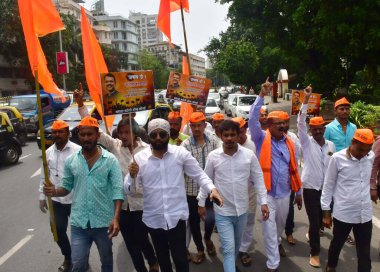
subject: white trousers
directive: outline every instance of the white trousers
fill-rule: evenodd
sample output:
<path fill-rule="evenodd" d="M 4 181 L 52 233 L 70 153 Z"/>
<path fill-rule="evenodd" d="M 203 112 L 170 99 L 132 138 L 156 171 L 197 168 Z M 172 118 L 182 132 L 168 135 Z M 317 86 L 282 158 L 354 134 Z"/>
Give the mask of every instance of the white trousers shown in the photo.
<path fill-rule="evenodd" d="M 281 198 L 274 198 L 268 194 L 267 198 L 270 214 L 268 220 L 263 222 L 263 231 L 264 241 L 266 253 L 268 259 L 266 263 L 268 269 L 277 269 L 280 263 L 279 246 L 281 243 L 281 235 L 285 228 L 287 216 L 289 211 L 289 205 L 290 191 L 285 197 Z"/>
<path fill-rule="evenodd" d="M 257 199 L 256 193 L 252 184 L 250 182 L 249 184 L 248 192 L 249 194 L 249 207 L 247 215 L 247 223 L 244 229 L 239 250 L 241 252 L 248 252 L 250 247 L 251 247 L 253 240 L 253 231 L 255 220 L 256 209 Z"/>

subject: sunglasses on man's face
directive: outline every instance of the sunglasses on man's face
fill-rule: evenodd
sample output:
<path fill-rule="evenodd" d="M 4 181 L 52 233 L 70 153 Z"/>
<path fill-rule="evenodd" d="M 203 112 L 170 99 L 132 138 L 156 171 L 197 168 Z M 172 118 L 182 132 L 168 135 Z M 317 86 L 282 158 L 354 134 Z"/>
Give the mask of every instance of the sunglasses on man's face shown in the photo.
<path fill-rule="evenodd" d="M 156 139 L 157 137 L 158 134 L 160 138 L 163 139 L 167 137 L 168 135 L 168 133 L 164 131 L 159 131 L 161 132 L 151 132 L 149 135 L 150 138 L 152 139 Z"/>

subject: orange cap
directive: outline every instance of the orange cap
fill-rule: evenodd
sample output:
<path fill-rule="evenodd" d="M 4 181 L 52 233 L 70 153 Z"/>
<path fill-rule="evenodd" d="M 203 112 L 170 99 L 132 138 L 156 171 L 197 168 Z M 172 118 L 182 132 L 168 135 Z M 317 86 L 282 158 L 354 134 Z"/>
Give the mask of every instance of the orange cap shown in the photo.
<path fill-rule="evenodd" d="M 336 108 L 341 105 L 350 105 L 350 102 L 344 97 L 340 99 L 335 102 L 335 104 L 334 108 Z"/>
<path fill-rule="evenodd" d="M 281 119 L 285 120 L 289 120 L 290 118 L 289 114 L 287 112 L 281 111 Z"/>
<path fill-rule="evenodd" d="M 324 119 L 322 118 L 324 117 L 318 116 L 316 117 L 314 117 L 310 119 L 309 124 L 311 126 L 315 126 L 324 125 L 325 123 Z"/>
<path fill-rule="evenodd" d="M 218 121 L 222 120 L 226 119 L 225 118 L 224 114 L 220 113 L 216 113 L 212 115 L 212 120 Z"/>
<path fill-rule="evenodd" d="M 373 144 L 374 140 L 374 136 L 373 132 L 369 129 L 357 129 L 354 134 L 353 138 L 365 144 Z"/>
<path fill-rule="evenodd" d="M 86 126 L 95 127 L 99 128 L 99 125 L 97 119 L 94 118 L 90 116 L 85 116 L 87 117 L 84 117 L 81 121 L 78 126 Z"/>
<path fill-rule="evenodd" d="M 230 119 L 234 122 L 238 123 L 240 128 L 244 127 L 246 125 L 246 121 L 241 117 L 237 117 Z"/>
<path fill-rule="evenodd" d="M 67 123 L 65 121 L 61 120 L 57 120 L 53 122 L 52 129 L 54 130 L 58 130 L 63 129 L 69 127 Z"/>
<path fill-rule="evenodd" d="M 269 113 L 267 118 L 269 119 L 272 118 L 282 119 L 283 121 L 283 116 L 284 118 L 282 111 L 273 111 Z"/>
<path fill-rule="evenodd" d="M 191 123 L 195 123 L 200 122 L 206 120 L 206 119 L 205 115 L 201 112 L 193 112 L 190 117 L 190 121 Z"/>
<path fill-rule="evenodd" d="M 176 119 L 181 117 L 179 112 L 177 111 L 173 111 L 169 113 L 168 118 L 169 119 Z"/>

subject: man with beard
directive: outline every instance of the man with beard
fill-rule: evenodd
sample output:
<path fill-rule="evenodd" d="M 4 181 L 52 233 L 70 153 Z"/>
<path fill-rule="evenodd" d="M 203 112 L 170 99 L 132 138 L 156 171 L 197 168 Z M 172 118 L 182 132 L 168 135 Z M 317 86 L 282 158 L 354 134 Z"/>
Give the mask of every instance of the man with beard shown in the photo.
<path fill-rule="evenodd" d="M 146 258 L 150 267 L 149 272 L 158 272 L 158 265 L 153 246 L 149 240 L 147 228 L 142 222 L 143 199 L 140 193 L 135 195 L 130 195 L 123 204 L 120 214 L 120 230 L 134 266 L 137 272 L 148 272 L 145 264 L 143 254 Z M 114 138 L 100 130 L 100 135 L 98 142 L 115 156 L 118 160 L 120 164 L 123 178 L 128 174 L 128 167 L 134 156 L 132 155 L 150 146 L 136 136 L 139 131 L 139 127 L 136 121 L 131 117 L 132 124 L 127 116 L 125 116 L 118 124 L 117 129 L 117 139 Z M 78 111 L 82 118 L 90 115 L 83 103 L 83 91 L 75 91 L 75 97 L 78 104 Z"/>
<path fill-rule="evenodd" d="M 214 134 L 220 139 L 219 127 L 221 123 L 225 120 L 225 118 L 224 114 L 220 113 L 216 113 L 212 115 L 211 125 L 214 130 Z"/>
<path fill-rule="evenodd" d="M 200 167 L 204 169 L 209 153 L 220 146 L 220 141 L 214 134 L 205 134 L 206 122 L 206 116 L 201 112 L 192 112 L 190 119 L 190 127 L 193 133 L 191 137 L 183 142 L 182 146 L 186 148 L 198 162 Z M 196 198 L 199 191 L 199 187 L 196 181 L 185 175 L 185 181 L 187 200 L 189 211 L 189 224 L 190 230 L 187 231 L 191 233 L 198 252 L 192 259 L 192 263 L 199 264 L 203 262 L 205 258 L 204 247 L 202 239 L 200 224 L 200 217 L 198 213 L 198 201 Z M 207 214 L 205 218 L 205 230 L 204 239 L 209 256 L 213 256 L 216 254 L 216 250 L 211 238 L 215 223 L 212 203 L 208 199 L 206 200 Z M 190 243 L 190 233 L 189 235 L 188 244 Z"/>
<path fill-rule="evenodd" d="M 208 157 L 206 162 L 205 171 L 209 177 L 213 180 L 216 187 L 223 197 L 225 205 L 221 207 L 214 205 L 215 213 L 215 220 L 221 241 L 223 254 L 223 266 L 225 272 L 235 272 L 235 260 L 239 250 L 242 235 L 247 223 L 247 215 L 249 202 L 248 183 L 254 185 L 258 193 L 261 210 L 264 222 L 269 216 L 269 210 L 267 204 L 267 196 L 262 173 L 256 156 L 253 151 L 243 147 L 238 144 L 239 134 L 239 124 L 231 120 L 226 120 L 220 125 L 221 138 L 223 142 L 223 146 L 211 152 Z M 203 215 L 206 211 L 204 206 L 207 193 L 201 188 L 199 195 L 199 213 Z"/>
<path fill-rule="evenodd" d="M 99 137 L 99 127 L 97 119 L 87 116 L 79 124 L 79 138 L 82 148 L 67 159 L 64 166 L 64 173 L 60 187 L 44 185 L 44 191 L 45 195 L 53 197 L 60 197 L 68 195 L 73 190 L 72 207 L 70 221 L 71 228 L 72 256 L 72 272 L 86 271 L 88 267 L 88 262 L 91 245 L 95 242 L 99 251 L 101 263 L 101 271 L 106 272 L 113 271 L 112 237 L 115 237 L 119 231 L 119 221 L 121 208 L 124 197 L 122 187 L 122 175 L 119 164 L 115 156 L 110 153 L 96 144 Z"/>
<path fill-rule="evenodd" d="M 125 178 L 124 185 L 125 192 L 134 192 L 138 191 L 142 188 L 144 201 L 143 220 L 151 235 L 158 259 L 161 271 L 166 272 L 173 272 L 170 257 L 171 254 L 177 271 L 185 272 L 189 272 L 189 266 L 186 255 L 186 220 L 188 219 L 189 213 L 186 197 L 184 174 L 192 178 L 202 188 L 207 192 L 211 193 L 210 198 L 212 201 L 215 197 L 222 205 L 222 200 L 213 183 L 200 167 L 198 163 L 186 149 L 182 147 L 168 144 L 169 140 L 170 126 L 169 122 L 163 119 L 158 118 L 148 122 L 148 133 L 152 147 L 143 150 L 135 155 L 135 162 L 132 162 L 129 167 L 129 175 Z"/>
<path fill-rule="evenodd" d="M 351 143 L 354 133 L 357 128 L 356 125 L 348 121 L 350 113 L 350 104 L 348 100 L 344 97 L 335 102 L 335 113 L 336 117 L 334 121 L 327 125 L 324 135 L 324 138 L 331 141 L 335 144 L 336 150 L 337 152 L 348 147 Z M 346 242 L 351 245 L 355 245 L 355 241 L 349 234 Z"/>
<path fill-rule="evenodd" d="M 303 184 L 303 192 L 305 207 L 309 221 L 309 227 L 307 235 L 310 246 L 310 255 L 309 264 L 313 267 L 317 268 L 320 267 L 320 261 L 319 257 L 320 251 L 320 236 L 319 232 L 322 225 L 322 214 L 321 203 L 320 201 L 325 174 L 332 154 L 335 153 L 335 146 L 333 142 L 324 139 L 323 135 L 325 130 L 325 122 L 322 117 L 314 117 L 310 119 L 309 125 L 311 136 L 308 136 L 306 122 L 308 102 L 312 92 L 311 86 L 308 86 L 303 93 L 305 93 L 303 105 L 301 107 L 297 122 L 298 132 L 303 152 L 304 166 L 301 177 Z"/>
<path fill-rule="evenodd" d="M 189 136 L 180 132 L 181 127 L 182 123 L 182 117 L 181 117 L 179 112 L 175 111 L 171 111 L 168 116 L 168 120 L 170 125 L 170 135 L 169 144 L 176 145 L 181 145 L 182 142 L 189 138 Z"/>
<path fill-rule="evenodd" d="M 333 238 L 331 241 L 328 252 L 328 261 L 325 271 L 328 272 L 336 271 L 338 263 L 340 252 L 351 230 L 352 230 L 356 241 L 356 249 L 358 261 L 357 267 L 357 271 L 362 272 L 371 272 L 371 260 L 370 256 L 372 229 L 372 207 L 370 189 L 370 179 L 371 171 L 374 159 L 374 154 L 371 148 L 374 141 L 374 135 L 370 129 L 357 129 L 354 134 L 351 145 L 347 148 L 333 154 L 330 160 L 326 174 L 322 191 L 321 201 L 321 205 L 323 212 L 323 223 L 328 229 L 333 225 Z M 333 199 L 334 205 L 332 212 L 330 206 Z"/>
<path fill-rule="evenodd" d="M 55 187 L 60 185 L 63 175 L 63 171 L 65 160 L 71 155 L 80 150 L 80 146 L 70 141 L 69 140 L 69 127 L 67 123 L 61 120 L 56 120 L 52 126 L 52 135 L 54 144 L 46 150 L 46 155 L 49 177 L 49 179 Z M 71 271 L 71 248 L 67 233 L 68 220 L 70 215 L 72 194 L 70 194 L 65 197 L 56 197 L 52 198 L 53 207 L 57 230 L 58 239 L 57 243 L 61 250 L 64 260 L 63 264 L 58 269 L 58 271 L 65 272 Z M 47 206 L 46 197 L 43 193 L 43 189 L 45 181 L 44 171 L 41 171 L 40 185 L 39 189 L 40 195 L 39 206 L 42 212 L 46 214 Z"/>
<path fill-rule="evenodd" d="M 302 184 L 298 173 L 297 166 L 296 148 L 292 140 L 284 133 L 285 125 L 281 112 L 275 111 L 268 114 L 268 130 L 263 131 L 259 122 L 260 110 L 264 100 L 264 96 L 269 94 L 274 85 L 267 80 L 262 86 L 261 92 L 250 109 L 249 127 L 251 134 L 251 138 L 256 145 L 257 153 L 264 176 L 265 185 L 268 192 L 268 204 L 270 211 L 270 215 L 268 220 L 264 222 L 263 232 L 267 258 L 267 271 L 277 271 L 280 261 L 280 255 L 286 257 L 285 251 L 281 244 L 281 235 L 284 229 L 289 209 L 289 200 L 291 191 L 296 192 L 295 200 L 300 210 L 302 206 L 301 188 Z"/>

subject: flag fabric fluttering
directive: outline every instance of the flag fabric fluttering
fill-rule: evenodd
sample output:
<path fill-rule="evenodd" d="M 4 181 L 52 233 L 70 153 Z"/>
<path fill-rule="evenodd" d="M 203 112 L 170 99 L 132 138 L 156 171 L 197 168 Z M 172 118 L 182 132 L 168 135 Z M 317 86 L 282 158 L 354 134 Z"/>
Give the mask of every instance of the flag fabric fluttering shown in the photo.
<path fill-rule="evenodd" d="M 179 10 L 181 7 L 181 1 L 182 3 L 182 7 L 185 11 L 189 13 L 189 4 L 188 0 L 161 0 L 160 3 L 159 11 L 158 16 L 157 25 L 160 31 L 167 37 L 170 44 L 171 44 L 171 38 L 170 13 Z"/>
<path fill-rule="evenodd" d="M 19 12 L 24 33 L 28 56 L 33 76 L 38 69 L 38 78 L 39 82 L 43 87 L 45 92 L 59 95 L 64 103 L 65 99 L 62 93 L 55 83 L 49 70 L 48 70 L 46 58 L 43 51 L 38 37 L 42 36 L 65 29 L 58 12 L 51 0 L 18 0 Z"/>
<path fill-rule="evenodd" d="M 103 107 L 101 97 L 101 89 L 102 91 L 100 75 L 102 73 L 107 73 L 108 69 L 106 64 L 102 53 L 101 48 L 88 20 L 85 11 L 85 9 L 81 6 L 81 20 L 82 42 L 83 51 L 84 59 L 85 73 L 87 84 L 89 89 L 90 95 L 96 106 L 97 110 L 102 118 L 106 123 L 108 128 L 112 127 L 114 116 L 110 116 L 104 117 L 103 112 Z"/>
<path fill-rule="evenodd" d="M 189 123 L 190 119 L 190 117 L 193 111 L 193 107 L 191 104 L 183 102 L 181 102 L 180 113 L 181 118 L 182 116 L 182 120 L 181 131 L 183 131 L 184 127 Z M 189 75 L 189 68 L 186 56 L 183 56 L 182 59 L 182 73 L 185 75 Z"/>

